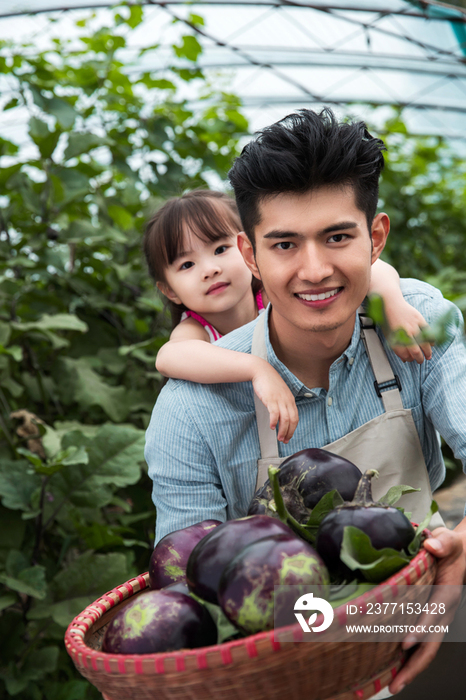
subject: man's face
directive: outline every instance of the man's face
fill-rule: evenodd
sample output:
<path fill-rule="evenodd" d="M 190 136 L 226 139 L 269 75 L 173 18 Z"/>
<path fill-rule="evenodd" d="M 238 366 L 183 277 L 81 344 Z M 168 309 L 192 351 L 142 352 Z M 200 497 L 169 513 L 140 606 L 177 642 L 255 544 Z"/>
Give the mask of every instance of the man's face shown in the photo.
<path fill-rule="evenodd" d="M 357 208 L 352 187 L 324 187 L 304 194 L 283 194 L 266 199 L 260 205 L 261 221 L 255 228 L 256 250 L 255 258 L 250 243 L 243 233 L 240 246 L 247 264 L 253 273 L 260 278 L 273 308 L 273 319 L 276 327 L 316 332 L 325 332 L 341 329 L 352 333 L 355 312 L 367 293 L 370 280 L 371 265 L 378 257 L 384 246 L 389 227 L 388 217 L 383 213 L 376 216 L 372 229 L 373 241 L 369 234 L 365 214 Z"/>

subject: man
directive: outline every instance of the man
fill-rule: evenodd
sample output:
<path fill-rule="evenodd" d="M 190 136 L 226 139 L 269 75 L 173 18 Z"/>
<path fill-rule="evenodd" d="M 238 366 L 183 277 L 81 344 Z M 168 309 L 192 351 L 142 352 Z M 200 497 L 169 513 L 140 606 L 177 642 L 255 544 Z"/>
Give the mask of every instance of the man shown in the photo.
<path fill-rule="evenodd" d="M 237 242 L 251 273 L 261 280 L 271 305 L 260 318 L 221 339 L 218 344 L 233 350 L 261 354 L 279 372 L 295 396 L 301 419 L 291 442 L 277 446 L 266 429 L 251 384 L 198 385 L 171 380 L 158 399 L 147 434 L 146 457 L 154 484 L 154 502 L 157 508 L 157 539 L 180 527 L 211 518 L 222 520 L 244 516 L 264 465 L 308 447 L 325 447 L 355 461 L 363 471 L 366 459 L 381 471 L 381 480 L 421 487 L 420 502 L 412 501 L 419 514 L 443 480 L 445 470 L 439 446 L 437 429 L 459 457 L 466 461 L 466 431 L 462 417 L 462 399 L 466 391 L 466 356 L 459 329 L 452 323 L 450 342 L 433 350 L 432 359 L 422 365 L 404 364 L 390 349 L 381 335 L 371 328 L 361 330 L 357 312 L 368 290 L 371 266 L 383 250 L 389 230 L 388 215 L 376 212 L 383 143 L 369 134 L 363 124 L 338 124 L 329 109 L 318 115 L 305 109 L 263 130 L 244 150 L 229 173 L 244 229 Z M 465 575 L 466 518 L 454 532 L 439 528 L 425 546 L 440 559 L 438 583 L 462 583 Z M 452 306 L 431 286 L 411 280 L 403 282 L 404 297 L 431 322 Z M 422 644 L 389 687 L 397 693 L 430 663 L 440 645 Z M 416 638 L 405 643 L 414 646 Z"/>

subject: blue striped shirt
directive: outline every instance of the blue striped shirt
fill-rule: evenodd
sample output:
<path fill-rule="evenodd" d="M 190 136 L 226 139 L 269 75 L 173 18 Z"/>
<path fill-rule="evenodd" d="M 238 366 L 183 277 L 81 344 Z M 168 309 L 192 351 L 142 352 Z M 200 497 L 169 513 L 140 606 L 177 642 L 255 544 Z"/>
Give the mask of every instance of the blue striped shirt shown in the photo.
<path fill-rule="evenodd" d="M 146 458 L 153 483 L 153 500 L 157 510 L 156 542 L 167 533 L 206 519 L 225 520 L 244 516 L 254 493 L 260 449 L 254 407 L 253 389 L 251 382 L 202 385 L 180 380 L 170 380 L 159 395 L 146 435 Z M 466 426 L 464 404 L 466 393 L 466 356 L 461 313 L 452 303 L 444 299 L 439 291 L 424 282 L 402 279 L 402 289 L 406 300 L 421 312 L 430 325 L 449 309 L 454 308 L 456 323 L 452 322 L 450 340 L 440 347 L 434 347 L 432 359 L 422 364 L 402 362 L 388 346 L 380 332 L 393 372 L 399 376 L 402 386 L 401 396 L 404 407 L 411 409 L 420 440 L 433 491 L 444 481 L 445 468 L 440 448 L 439 432 L 456 454 L 466 464 Z M 330 367 L 329 389 L 307 387 L 279 361 L 270 342 L 267 323 L 266 340 L 269 362 L 280 373 L 295 397 L 299 412 L 299 422 L 294 435 L 288 444 L 279 443 L 279 456 L 285 457 L 308 447 L 322 447 L 338 439 L 384 412 L 382 401 L 375 392 L 374 379 L 355 318 L 355 327 L 349 347 Z M 217 341 L 216 345 L 242 352 L 250 352 L 255 320 Z"/>

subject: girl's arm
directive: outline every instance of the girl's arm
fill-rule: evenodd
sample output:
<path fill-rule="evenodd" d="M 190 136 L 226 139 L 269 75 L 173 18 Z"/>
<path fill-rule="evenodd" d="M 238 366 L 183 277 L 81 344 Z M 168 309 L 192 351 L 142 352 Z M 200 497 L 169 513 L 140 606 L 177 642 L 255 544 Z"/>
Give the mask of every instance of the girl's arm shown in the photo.
<path fill-rule="evenodd" d="M 426 359 L 431 359 L 432 353 L 431 345 L 426 342 L 419 345 L 415 339 L 422 328 L 428 326 L 422 314 L 404 300 L 400 286 L 400 279 L 396 270 L 390 265 L 379 259 L 372 265 L 371 280 L 369 292 L 378 294 L 383 298 L 386 318 L 391 332 L 403 328 L 412 339 L 412 345 L 406 346 L 394 345 L 392 350 L 405 362 L 414 360 L 420 364 Z"/>
<path fill-rule="evenodd" d="M 157 353 L 156 368 L 162 375 L 202 383 L 222 383 L 251 381 L 258 397 L 270 412 L 270 428 L 274 430 L 278 422 L 278 439 L 285 443 L 289 442 L 296 428 L 298 421 L 298 413 L 293 394 L 276 370 L 266 361 L 256 356 L 219 347 L 210 344 L 208 335 L 199 322 L 189 318 L 179 324 L 172 333 L 170 339 Z"/>

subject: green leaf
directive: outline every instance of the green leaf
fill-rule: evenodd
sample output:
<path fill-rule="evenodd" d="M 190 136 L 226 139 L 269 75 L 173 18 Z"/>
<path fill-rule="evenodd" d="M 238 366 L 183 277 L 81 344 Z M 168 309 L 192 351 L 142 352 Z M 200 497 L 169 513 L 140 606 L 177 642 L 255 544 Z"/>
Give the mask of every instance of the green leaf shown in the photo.
<path fill-rule="evenodd" d="M 94 133 L 88 132 L 78 132 L 72 131 L 68 137 L 68 144 L 65 150 L 64 155 L 65 160 L 87 153 L 88 153 L 95 148 L 108 143 L 108 140 L 101 137 Z"/>
<path fill-rule="evenodd" d="M 48 646 L 33 651 L 29 653 L 24 661 L 21 665 L 15 664 L 1 674 L 5 682 L 9 696 L 15 696 L 24 691 L 31 681 L 37 681 L 41 679 L 46 675 L 51 673 L 56 670 L 60 648 Z"/>
<path fill-rule="evenodd" d="M 412 560 L 408 555 L 391 548 L 385 548 L 378 550 L 374 548 L 368 535 L 358 528 L 351 526 L 345 526 L 340 553 L 341 560 L 353 571 L 359 571 L 366 580 L 372 583 L 378 583 L 385 580 L 395 573 Z"/>
<path fill-rule="evenodd" d="M 18 510 L 29 511 L 31 508 L 31 499 L 33 495 L 41 486 L 41 480 L 39 476 L 33 473 L 27 461 L 23 460 L 19 460 L 15 461 L 2 459 L 0 462 L 0 494 L 4 506 L 13 510 Z"/>
<path fill-rule="evenodd" d="M 457 311 L 454 309 L 450 309 L 428 327 L 421 329 L 421 333 L 416 338 L 416 342 L 432 342 L 439 346 L 451 341 L 454 331 L 458 326 L 459 323 Z"/>
<path fill-rule="evenodd" d="M 14 549 L 19 551 L 22 548 L 26 530 L 26 523 L 22 519 L 20 513 L 0 506 L 0 569 L 5 567 L 10 550 Z"/>
<path fill-rule="evenodd" d="M 124 207 L 117 205 L 108 205 L 108 212 L 111 217 L 116 225 L 120 226 L 124 230 L 129 230 L 134 226 L 134 222 L 133 218 Z"/>
<path fill-rule="evenodd" d="M 50 614 L 56 623 L 63 627 L 67 626 L 75 616 L 79 614 L 84 608 L 107 591 L 124 582 L 128 579 L 128 574 L 126 557 L 122 554 L 113 553 L 105 554 L 96 554 L 92 551 L 87 551 L 72 561 L 68 567 L 57 574 L 51 585 L 55 601 L 52 605 L 37 605 L 30 619 L 37 618 L 44 613 Z"/>
<path fill-rule="evenodd" d="M 26 448 L 20 447 L 15 451 L 19 454 L 25 456 L 28 461 L 35 467 L 41 467 L 43 463 L 41 457 Z"/>
<path fill-rule="evenodd" d="M 417 492 L 421 490 L 420 488 L 415 488 L 405 485 L 397 485 L 390 488 L 386 494 L 377 500 L 378 503 L 382 503 L 388 506 L 392 506 L 400 499 L 402 495 Z"/>
<path fill-rule="evenodd" d="M 333 608 L 343 605 L 357 597 L 365 593 L 377 585 L 366 582 L 359 582 L 355 581 L 351 583 L 338 584 L 330 586 L 330 594 L 329 601 Z"/>
<path fill-rule="evenodd" d="M 197 38 L 193 35 L 184 35 L 181 39 L 181 45 L 174 45 L 173 48 L 177 56 L 181 58 L 186 58 L 191 61 L 195 62 L 200 54 L 202 53 L 202 48 Z"/>
<path fill-rule="evenodd" d="M 19 105 L 19 101 L 18 98 L 12 98 L 3 108 L 4 111 L 14 108 Z"/>
<path fill-rule="evenodd" d="M 438 505 L 435 500 L 432 500 L 429 510 L 422 522 L 417 526 L 414 538 L 413 539 L 408 548 L 408 551 L 411 556 L 413 556 L 417 554 L 419 550 L 421 541 L 423 534 L 423 530 L 427 528 L 433 515 L 438 512 Z"/>
<path fill-rule="evenodd" d="M 30 566 L 26 557 L 20 552 L 16 550 L 11 550 L 8 556 L 6 564 L 6 574 L 0 574 L 0 582 L 9 588 L 23 594 L 39 599 L 45 598 L 47 590 L 47 584 L 45 576 L 45 568 L 42 566 Z"/>
<path fill-rule="evenodd" d="M 52 460 L 48 460 L 45 464 L 41 459 L 39 464 L 35 464 L 35 471 L 40 474 L 50 476 L 62 470 L 65 466 L 79 464 L 87 464 L 89 460 L 85 447 L 81 445 L 82 446 L 70 446 L 68 449 L 58 452 Z"/>
<path fill-rule="evenodd" d="M 17 600 L 17 596 L 13 594 L 5 594 L 7 595 L 0 596 L 0 612 L 5 609 L 15 604 Z"/>
<path fill-rule="evenodd" d="M 27 323 L 12 323 L 11 326 L 16 330 L 23 331 L 36 330 L 65 330 L 82 332 L 83 333 L 88 331 L 88 326 L 74 314 L 59 313 L 53 315 L 43 314 L 38 321 Z"/>
<path fill-rule="evenodd" d="M 5 389 L 15 398 L 20 397 L 24 392 L 24 387 L 22 386 L 11 377 L 6 377 L 1 380 L 1 386 Z"/>
<path fill-rule="evenodd" d="M 366 312 L 368 316 L 372 319 L 374 323 L 384 329 L 388 327 L 385 311 L 383 298 L 377 294 L 369 294 L 367 301 Z"/>
<path fill-rule="evenodd" d="M 48 425 L 44 425 L 45 431 L 44 435 L 42 437 L 42 444 L 47 458 L 52 458 L 59 452 L 61 445 L 61 437 L 58 431 Z"/>
<path fill-rule="evenodd" d="M 307 529 L 315 535 L 321 522 L 326 516 L 330 512 L 338 506 L 343 504 L 344 500 L 336 489 L 334 489 L 322 496 L 322 497 L 313 509 L 309 518 L 305 525 L 306 529 Z"/>
<path fill-rule="evenodd" d="M 10 339 L 11 335 L 11 328 L 9 323 L 1 322 L 0 323 L 0 342 L 3 346 L 7 345 Z"/>
<path fill-rule="evenodd" d="M 114 387 L 107 384 L 101 376 L 93 370 L 88 360 L 84 358 L 77 360 L 65 356 L 61 361 L 63 368 L 61 385 L 59 390 L 62 397 L 69 402 L 69 398 L 73 397 L 84 409 L 94 406 L 100 406 L 112 421 L 119 422 L 124 420 L 128 414 L 129 408 L 127 393 L 127 389 L 122 386 Z"/>
<path fill-rule="evenodd" d="M 68 129 L 72 127 L 77 116 L 77 112 L 75 110 L 66 100 L 55 96 L 44 100 L 44 110 L 56 118 L 61 127 Z"/>

